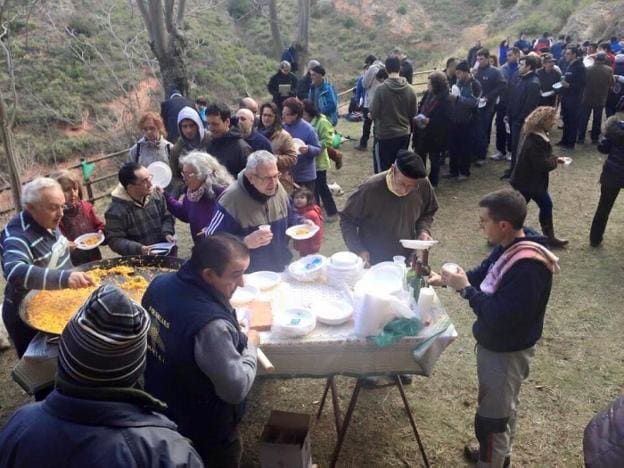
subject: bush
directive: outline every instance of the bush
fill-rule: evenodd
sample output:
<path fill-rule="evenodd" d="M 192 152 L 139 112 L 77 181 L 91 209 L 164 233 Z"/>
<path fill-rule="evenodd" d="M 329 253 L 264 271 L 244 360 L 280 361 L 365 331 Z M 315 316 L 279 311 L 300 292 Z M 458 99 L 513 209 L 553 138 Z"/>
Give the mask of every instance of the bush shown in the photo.
<path fill-rule="evenodd" d="M 398 15 L 406 15 L 407 13 L 407 9 L 405 5 L 402 5 L 398 7 L 396 11 Z"/>
<path fill-rule="evenodd" d="M 96 32 L 94 28 L 87 18 L 83 17 L 71 17 L 68 24 L 68 29 L 72 31 L 77 35 L 81 34 L 85 36 L 90 37 Z"/>
<path fill-rule="evenodd" d="M 353 18 L 349 17 L 344 20 L 343 25 L 345 28 L 349 29 L 355 26 L 355 21 Z"/>
<path fill-rule="evenodd" d="M 500 3 L 502 8 L 509 8 L 517 4 L 517 0 L 501 0 Z"/>
<path fill-rule="evenodd" d="M 252 10 L 253 6 L 251 0 L 230 0 L 228 7 L 228 12 L 234 19 L 238 20 L 245 16 Z"/>

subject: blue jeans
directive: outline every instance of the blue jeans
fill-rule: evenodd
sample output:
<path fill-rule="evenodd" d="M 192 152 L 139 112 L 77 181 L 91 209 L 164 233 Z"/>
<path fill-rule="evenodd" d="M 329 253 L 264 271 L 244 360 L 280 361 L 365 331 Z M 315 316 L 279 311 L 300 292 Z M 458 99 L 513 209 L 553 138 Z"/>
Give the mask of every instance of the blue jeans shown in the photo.
<path fill-rule="evenodd" d="M 548 223 L 552 221 L 553 213 L 553 203 L 551 198 L 548 192 L 545 192 L 541 195 L 537 196 L 521 191 L 522 194 L 528 203 L 531 199 L 535 201 L 539 208 L 539 220 L 541 224 Z"/>
<path fill-rule="evenodd" d="M 492 119 L 494 112 L 494 107 L 483 107 L 485 108 L 478 109 L 476 127 L 475 150 L 475 156 L 477 160 L 486 160 L 487 152 L 490 142 Z"/>
<path fill-rule="evenodd" d="M 561 102 L 561 111 L 564 127 L 561 142 L 572 149 L 575 145 L 578 133 L 578 129 L 580 118 L 580 112 L 581 96 L 563 96 Z"/>

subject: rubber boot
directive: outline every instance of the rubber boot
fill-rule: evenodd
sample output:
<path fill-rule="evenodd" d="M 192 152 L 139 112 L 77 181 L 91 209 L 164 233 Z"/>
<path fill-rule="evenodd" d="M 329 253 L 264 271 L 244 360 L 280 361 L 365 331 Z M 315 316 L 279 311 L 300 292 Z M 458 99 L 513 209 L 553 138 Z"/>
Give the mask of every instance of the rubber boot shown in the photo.
<path fill-rule="evenodd" d="M 552 220 L 548 220 L 550 221 L 541 223 L 542 232 L 548 239 L 549 246 L 552 248 L 563 248 L 570 242 L 566 239 L 559 239 L 555 237 L 553 224 Z"/>

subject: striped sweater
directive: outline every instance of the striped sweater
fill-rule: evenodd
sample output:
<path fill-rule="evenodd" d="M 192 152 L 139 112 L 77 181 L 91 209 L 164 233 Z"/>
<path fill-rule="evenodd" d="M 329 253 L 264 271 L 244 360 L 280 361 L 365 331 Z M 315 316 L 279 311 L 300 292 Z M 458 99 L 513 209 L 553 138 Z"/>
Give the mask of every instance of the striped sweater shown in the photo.
<path fill-rule="evenodd" d="M 22 211 L 9 221 L 0 235 L 0 251 L 3 273 L 7 283 L 5 290 L 5 300 L 11 301 L 16 307 L 30 290 L 67 288 L 72 266 L 68 242 L 58 228 L 53 231 L 49 231 L 38 224 L 27 211 Z"/>

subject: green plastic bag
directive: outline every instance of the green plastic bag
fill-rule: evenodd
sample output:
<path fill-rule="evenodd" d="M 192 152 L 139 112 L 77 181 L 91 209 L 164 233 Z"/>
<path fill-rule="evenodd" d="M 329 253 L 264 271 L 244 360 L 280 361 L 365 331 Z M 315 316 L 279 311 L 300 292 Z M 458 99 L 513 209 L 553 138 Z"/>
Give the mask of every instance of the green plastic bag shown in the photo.
<path fill-rule="evenodd" d="M 343 140 L 343 136 L 340 133 L 336 132 L 335 132 L 333 137 L 332 140 L 331 146 L 335 149 L 338 149 L 341 145 Z"/>
<path fill-rule="evenodd" d="M 386 347 L 396 342 L 406 336 L 416 336 L 424 326 L 419 319 L 415 318 L 407 319 L 409 318 L 399 318 L 393 320 L 386 324 L 381 334 L 372 337 L 373 342 L 380 348 Z"/>

